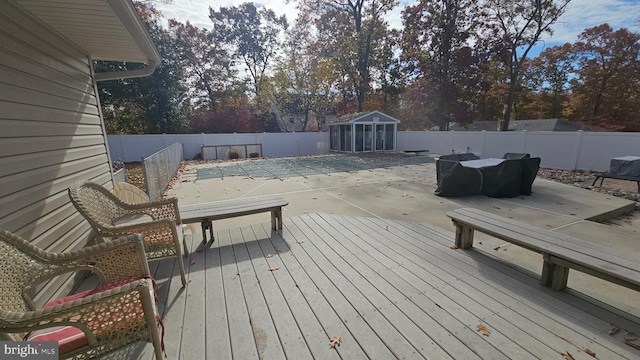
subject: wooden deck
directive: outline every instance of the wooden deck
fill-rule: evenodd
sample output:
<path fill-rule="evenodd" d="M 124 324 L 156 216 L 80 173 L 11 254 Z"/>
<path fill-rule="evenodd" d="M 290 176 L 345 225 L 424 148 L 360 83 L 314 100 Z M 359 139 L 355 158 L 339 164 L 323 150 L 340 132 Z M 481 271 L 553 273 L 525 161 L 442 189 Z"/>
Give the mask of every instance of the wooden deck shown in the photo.
<path fill-rule="evenodd" d="M 557 293 L 538 285 L 538 274 L 526 273 L 476 249 L 464 251 L 452 249 L 455 234 L 428 224 L 322 214 L 285 218 L 282 234 L 272 232 L 269 223 L 216 231 L 216 242 L 202 250 L 200 233 L 192 239 L 193 251 L 185 263 L 190 283 L 182 290 L 175 260 L 169 259 L 151 263 L 157 282 L 165 328 L 167 359 L 404 359 L 595 359 L 586 352 L 593 351 L 598 359 L 639 359 L 640 351 L 623 342 L 628 332 L 640 333 L 640 320 L 569 291 Z M 140 345 L 125 358 L 153 359 L 152 345 Z M 341 346 L 331 349 L 328 342 L 337 335 L 342 339 Z"/>

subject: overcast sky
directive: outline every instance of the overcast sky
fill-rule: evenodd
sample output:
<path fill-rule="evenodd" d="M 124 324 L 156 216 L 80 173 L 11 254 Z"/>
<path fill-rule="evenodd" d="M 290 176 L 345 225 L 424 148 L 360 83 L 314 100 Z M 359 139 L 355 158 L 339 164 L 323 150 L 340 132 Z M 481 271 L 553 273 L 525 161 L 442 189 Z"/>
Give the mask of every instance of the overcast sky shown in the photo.
<path fill-rule="evenodd" d="M 587 28 L 605 23 L 609 23 L 614 30 L 624 27 L 634 32 L 640 32 L 640 0 L 572 0 L 567 11 L 554 26 L 554 36 L 544 38 L 544 43 L 547 47 L 575 41 L 578 35 Z M 236 6 L 249 1 L 243 0 L 159 0 L 154 2 L 156 7 L 167 19 L 173 18 L 183 23 L 189 21 L 193 26 L 211 28 L 211 22 L 208 17 L 210 7 L 214 8 Z M 261 1 L 253 1 L 256 5 L 260 4 L 267 8 L 272 10 L 278 15 L 285 14 L 291 23 L 296 17 L 297 12 L 293 2 L 288 4 L 283 0 L 265 0 Z M 417 2 L 412 0 L 400 0 L 401 5 L 396 8 L 393 13 L 387 15 L 387 20 L 393 28 L 402 28 L 400 13 L 403 7 Z"/>

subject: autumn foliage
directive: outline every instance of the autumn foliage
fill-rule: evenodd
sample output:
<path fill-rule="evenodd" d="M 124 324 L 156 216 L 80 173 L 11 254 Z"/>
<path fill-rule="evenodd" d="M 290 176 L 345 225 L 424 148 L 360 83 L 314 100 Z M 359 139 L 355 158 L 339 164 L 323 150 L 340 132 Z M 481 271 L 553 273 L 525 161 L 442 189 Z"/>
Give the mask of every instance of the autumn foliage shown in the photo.
<path fill-rule="evenodd" d="M 526 0 L 477 2 L 469 0 L 418 1 L 404 7 L 402 14 L 402 29 L 391 29 L 385 17 L 399 4 L 391 0 L 359 0 L 346 3 L 336 0 L 294 0 L 300 12 L 295 22 L 276 16 L 271 10 L 248 3 L 210 11 L 211 30 L 170 20 L 168 30 L 161 26 L 158 13 L 149 2 L 135 2 L 164 61 L 150 77 L 98 83 L 106 130 L 110 133 L 156 133 L 169 132 L 206 133 L 322 130 L 331 117 L 362 111 L 379 110 L 401 120 L 400 130 L 447 130 L 452 123 L 463 125 L 476 121 L 499 120 L 504 130 L 510 120 L 561 118 L 583 123 L 592 129 L 614 131 L 640 131 L 640 35 L 625 28 L 613 29 L 608 23 L 585 29 L 574 42 L 545 48 L 535 57 L 530 49 L 541 44 L 542 36 L 553 32 L 553 25 L 566 8 L 567 0 Z M 96 62 L 96 71 L 130 69 L 141 64 Z"/>
<path fill-rule="evenodd" d="M 250 108 L 246 100 L 239 103 L 235 106 L 226 106 L 217 111 L 208 111 L 198 115 L 194 116 L 190 119 L 189 126 L 190 132 L 195 133 L 239 133 L 262 132 L 264 131 L 257 118 L 252 116 Z"/>

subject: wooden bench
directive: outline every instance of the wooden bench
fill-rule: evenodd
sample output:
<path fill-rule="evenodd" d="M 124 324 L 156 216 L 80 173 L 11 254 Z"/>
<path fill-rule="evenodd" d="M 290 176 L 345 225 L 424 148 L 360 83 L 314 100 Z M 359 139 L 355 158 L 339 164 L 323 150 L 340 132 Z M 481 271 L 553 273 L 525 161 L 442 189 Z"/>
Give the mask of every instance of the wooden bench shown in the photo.
<path fill-rule="evenodd" d="M 541 280 L 541 284 L 558 291 L 566 287 L 569 269 L 574 269 L 629 288 L 640 291 L 640 264 L 636 261 L 630 259 L 610 248 L 570 236 L 522 223 L 517 221 L 476 209 L 465 208 L 446 212 L 456 226 L 455 244 L 458 248 L 465 249 L 471 248 L 473 244 L 474 230 L 478 231 L 542 254 L 544 261 Z"/>
<path fill-rule="evenodd" d="M 271 212 L 271 221 L 273 230 L 282 230 L 282 207 L 288 205 L 288 201 L 279 197 L 266 197 L 268 198 L 243 199 L 215 202 L 194 204 L 190 205 L 179 205 L 180 216 L 183 224 L 197 223 L 201 223 L 203 235 L 203 243 L 207 242 L 206 230 L 209 229 L 211 241 L 214 241 L 212 221 L 217 220 L 265 212 Z M 185 242 L 184 244 L 185 255 L 188 253 Z"/>
<path fill-rule="evenodd" d="M 604 173 L 602 174 L 598 174 L 592 184 L 593 187 L 599 179 L 600 181 L 600 188 L 605 178 L 615 179 L 619 180 L 632 181 L 636 182 L 638 186 L 638 191 L 640 194 L 640 177 L 634 176 L 629 176 L 617 175 L 610 173 Z"/>

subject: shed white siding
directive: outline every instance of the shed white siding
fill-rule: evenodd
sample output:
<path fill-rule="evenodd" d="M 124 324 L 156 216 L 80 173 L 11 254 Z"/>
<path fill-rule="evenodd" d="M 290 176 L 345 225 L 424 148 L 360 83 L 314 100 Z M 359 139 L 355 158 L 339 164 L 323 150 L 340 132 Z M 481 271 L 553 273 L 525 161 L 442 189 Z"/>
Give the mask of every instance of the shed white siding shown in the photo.
<path fill-rule="evenodd" d="M 90 238 L 90 226 L 78 213 L 68 199 L 67 189 L 74 181 L 91 180 L 106 184 L 111 183 L 111 171 L 95 85 L 92 76 L 89 56 L 82 50 L 37 21 L 10 1 L 0 1 L 0 226 L 29 240 L 36 246 L 52 251 L 61 251 L 84 247 Z M 67 294 L 71 286 L 69 279 L 58 279 L 44 286 L 39 298 L 45 299 L 55 294 Z"/>

